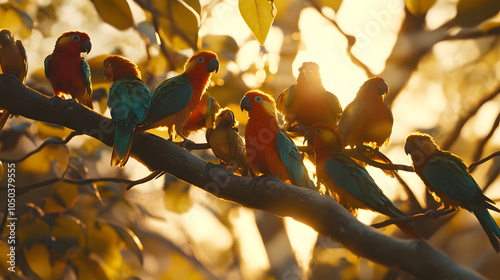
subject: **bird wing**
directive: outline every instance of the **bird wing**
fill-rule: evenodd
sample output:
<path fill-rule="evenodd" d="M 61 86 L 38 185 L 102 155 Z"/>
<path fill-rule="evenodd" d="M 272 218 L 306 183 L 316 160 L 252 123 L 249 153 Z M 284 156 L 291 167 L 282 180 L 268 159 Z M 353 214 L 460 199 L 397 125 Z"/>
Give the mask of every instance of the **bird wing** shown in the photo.
<path fill-rule="evenodd" d="M 16 45 L 20 51 L 22 55 L 24 64 L 24 70 L 22 82 L 24 82 L 27 74 L 28 70 L 27 56 L 26 51 L 22 43 L 22 41 L 18 40 L 17 39 L 15 43 Z"/>
<path fill-rule="evenodd" d="M 50 79 L 50 74 L 49 70 L 50 58 L 51 55 L 49 55 L 45 58 L 44 63 L 44 72 L 47 79 Z"/>
<path fill-rule="evenodd" d="M 346 107 L 342 113 L 339 120 L 338 127 L 342 135 L 344 140 L 347 141 L 347 137 L 351 134 L 352 130 L 359 119 L 361 115 L 363 109 L 361 105 L 356 104 L 356 99 L 346 106 Z"/>
<path fill-rule="evenodd" d="M 151 101 L 151 95 L 149 90 L 142 80 L 134 77 L 127 77 L 114 82 L 110 88 L 107 105 L 111 110 L 112 119 L 120 125 L 127 128 L 132 131 L 136 126 L 145 120 L 150 109 Z"/>
<path fill-rule="evenodd" d="M 337 97 L 337 96 L 332 93 L 328 91 L 326 91 L 326 96 L 329 104 L 332 109 L 332 112 L 336 115 L 336 119 L 338 119 L 342 112 L 342 108 L 338 98 Z"/>
<path fill-rule="evenodd" d="M 166 80 L 162 82 L 157 86 L 152 95 L 151 106 L 148 116 L 144 122 L 145 124 L 154 123 L 163 119 L 181 110 L 187 106 L 193 94 L 193 89 L 189 83 L 191 79 L 186 75 L 182 74 Z"/>
<path fill-rule="evenodd" d="M 282 91 L 278 98 L 276 102 L 278 111 L 279 112 L 283 115 L 286 115 L 288 109 L 294 97 L 295 91 L 295 85 L 293 85 Z"/>
<path fill-rule="evenodd" d="M 292 139 L 283 131 L 278 132 L 276 138 L 276 143 L 279 156 L 281 160 L 284 164 L 286 168 L 291 182 L 296 185 L 301 186 L 306 186 L 315 189 L 314 183 L 309 179 L 306 168 L 304 167 L 300 153 L 297 148 Z"/>

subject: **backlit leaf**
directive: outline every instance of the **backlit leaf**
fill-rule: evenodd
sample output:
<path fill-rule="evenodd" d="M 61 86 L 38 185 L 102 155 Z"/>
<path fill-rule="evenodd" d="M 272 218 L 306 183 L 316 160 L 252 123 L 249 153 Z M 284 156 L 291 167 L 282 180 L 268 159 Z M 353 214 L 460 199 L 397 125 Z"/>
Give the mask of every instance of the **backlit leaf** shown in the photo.
<path fill-rule="evenodd" d="M 322 8 L 330 8 L 336 12 L 338 12 L 339 9 L 342 3 L 342 0 L 314 0 L 314 2 L 320 6 Z"/>
<path fill-rule="evenodd" d="M 16 7 L 15 3 L 10 2 L 0 5 L 0 24 L 1 28 L 9 29 L 15 36 L 20 36 L 21 38 L 17 37 L 16 39 L 26 38 L 30 36 L 33 28 L 33 21 L 28 14 L 21 9 Z"/>
<path fill-rule="evenodd" d="M 499 13 L 500 9 L 500 1 L 496 0 L 459 0 L 457 7 L 457 14 L 455 18 L 455 22 L 462 27 L 471 27 L 475 26 Z"/>
<path fill-rule="evenodd" d="M 189 195 L 189 185 L 181 181 L 176 180 L 169 182 L 168 186 L 165 190 L 165 203 L 167 210 L 177 213 L 181 214 L 186 212 L 191 208 L 193 203 Z"/>
<path fill-rule="evenodd" d="M 76 202 L 79 196 L 78 190 L 78 186 L 73 184 L 63 183 L 65 182 L 61 182 L 54 184 L 54 185 L 50 195 L 47 199 L 44 210 L 47 213 L 56 213 L 65 211 L 72 207 Z"/>
<path fill-rule="evenodd" d="M 275 7 L 273 3 L 268 0 L 255 0 L 251 1 L 247 0 L 239 0 L 238 5 L 240 13 L 247 25 L 261 45 L 264 45 L 271 26 L 273 22 L 277 12 Z"/>
<path fill-rule="evenodd" d="M 436 0 L 405 0 L 405 3 L 408 10 L 414 15 L 422 15 L 426 14 L 431 7 L 435 4 Z"/>
<path fill-rule="evenodd" d="M 107 271 L 108 269 L 117 270 L 122 267 L 123 261 L 119 246 L 120 238 L 116 231 L 107 223 L 101 220 L 96 221 L 91 223 L 87 223 L 87 233 L 88 239 L 87 247 L 90 252 L 98 256 L 98 258 L 106 265 L 102 267 Z"/>
<path fill-rule="evenodd" d="M 126 0 L 91 0 L 95 6 L 98 13 L 102 20 L 120 30 L 124 30 L 134 26 L 134 22 L 132 14 L 129 5 Z"/>
<path fill-rule="evenodd" d="M 125 247 L 131 251 L 136 255 L 139 260 L 142 265 L 143 263 L 143 256 L 142 252 L 143 250 L 143 246 L 141 242 L 137 236 L 129 229 L 112 223 L 108 223 L 108 225 L 112 227 L 116 232 L 120 238 L 124 243 Z"/>
<path fill-rule="evenodd" d="M 52 170 L 57 174 L 55 175 L 61 176 L 66 170 L 68 166 L 70 156 L 68 147 L 66 145 L 54 144 L 49 144 L 44 147 L 39 151 L 18 164 L 19 168 L 25 172 L 31 173 L 42 174 L 47 174 Z"/>
<path fill-rule="evenodd" d="M 36 128 L 39 136 L 42 140 L 51 137 L 57 137 L 61 139 L 63 139 L 67 137 L 73 130 L 70 129 L 63 126 L 58 125 L 39 121 L 36 121 Z"/>
<path fill-rule="evenodd" d="M 51 234 L 55 237 L 56 241 L 64 245 L 67 250 L 71 246 L 79 247 L 81 248 L 85 247 L 85 238 L 84 225 L 80 220 L 73 216 L 67 215 L 59 215 L 55 220 L 55 225 L 51 229 Z"/>
<path fill-rule="evenodd" d="M 110 279 L 106 273 L 101 263 L 89 258 L 82 250 L 74 254 L 71 259 L 73 264 L 75 268 L 78 279 L 101 279 L 103 280 Z"/>
<path fill-rule="evenodd" d="M 45 245 L 40 243 L 37 243 L 29 248 L 24 246 L 24 255 L 28 264 L 32 271 L 42 279 L 57 279 L 52 275 L 51 257 L 50 259 L 49 249 Z"/>
<path fill-rule="evenodd" d="M 198 49 L 198 32 L 200 20 L 196 10 L 185 2 L 181 0 L 171 1 L 155 0 L 154 3 L 159 12 L 159 24 L 160 26 L 159 35 L 166 40 L 170 47 L 176 50 L 188 49 L 189 48 L 196 50 Z"/>

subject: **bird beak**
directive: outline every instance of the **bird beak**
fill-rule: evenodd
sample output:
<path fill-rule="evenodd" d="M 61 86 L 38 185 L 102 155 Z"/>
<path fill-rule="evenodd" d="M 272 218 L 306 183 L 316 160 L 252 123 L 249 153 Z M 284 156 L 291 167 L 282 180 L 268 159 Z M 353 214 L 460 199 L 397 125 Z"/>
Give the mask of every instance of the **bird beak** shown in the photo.
<path fill-rule="evenodd" d="M 81 53 L 86 52 L 87 54 L 91 51 L 92 45 L 90 41 L 91 40 L 86 40 L 84 41 L 83 41 L 79 49 L 79 50 Z"/>
<path fill-rule="evenodd" d="M 377 88 L 377 93 L 380 95 L 388 94 L 389 90 L 388 84 L 384 81 L 380 82 Z"/>
<path fill-rule="evenodd" d="M 10 40 L 10 36 L 8 34 L 5 34 L 2 36 L 2 40 L 5 42 L 3 43 L 8 43 Z"/>
<path fill-rule="evenodd" d="M 305 134 L 304 135 L 304 139 L 303 144 L 306 144 L 306 142 L 310 144 L 310 145 L 314 145 L 313 140 L 313 132 L 311 130 L 307 130 Z"/>
<path fill-rule="evenodd" d="M 219 69 L 219 62 L 217 58 L 213 58 L 207 63 L 206 70 L 206 71 L 210 73 L 215 71 L 217 73 Z"/>
<path fill-rule="evenodd" d="M 308 80 L 313 77 L 313 71 L 309 70 L 304 70 L 302 71 L 305 79 Z"/>
<path fill-rule="evenodd" d="M 240 103 L 240 107 L 242 111 L 246 110 L 247 111 L 251 111 L 252 109 L 252 104 L 250 98 L 248 96 L 244 96 L 241 101 Z"/>
<path fill-rule="evenodd" d="M 232 123 L 234 123 L 235 119 L 234 114 L 231 112 L 229 112 L 226 116 L 226 117 L 228 120 L 229 121 Z"/>
<path fill-rule="evenodd" d="M 414 151 L 416 148 L 413 142 L 410 141 L 406 141 L 404 148 L 405 152 L 407 155 Z"/>

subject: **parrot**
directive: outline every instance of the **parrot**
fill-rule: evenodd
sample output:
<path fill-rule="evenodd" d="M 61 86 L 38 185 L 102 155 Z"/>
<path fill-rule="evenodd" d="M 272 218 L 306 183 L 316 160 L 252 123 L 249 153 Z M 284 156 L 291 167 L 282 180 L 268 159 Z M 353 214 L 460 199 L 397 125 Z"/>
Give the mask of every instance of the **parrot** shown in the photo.
<path fill-rule="evenodd" d="M 393 116 L 389 107 L 384 101 L 383 95 L 388 94 L 389 88 L 387 83 L 381 77 L 373 77 L 364 82 L 357 93 L 355 99 L 349 104 L 345 108 L 339 119 L 338 128 L 343 138 L 344 144 L 353 147 L 366 144 L 377 149 L 383 145 L 387 145 L 392 131 L 393 121 Z"/>
<path fill-rule="evenodd" d="M 279 96 L 277 100 L 277 110 L 285 117 L 285 123 L 284 128 L 287 130 L 292 130 L 292 128 L 297 127 L 299 131 L 303 131 L 316 122 L 325 122 L 336 126 L 342 111 L 342 107 L 337 97 L 332 93 L 327 91 L 323 86 L 318 64 L 314 62 L 304 62 L 299 69 L 299 74 L 296 83 L 283 91 Z"/>
<path fill-rule="evenodd" d="M 245 94 L 240 103 L 240 109 L 248 111 L 248 120 L 245 131 L 246 155 L 248 162 L 250 166 L 256 174 L 260 173 L 264 176 L 272 176 L 284 181 L 289 181 L 295 185 L 316 190 L 316 187 L 309 177 L 301 156 L 296 146 L 293 141 L 279 125 L 276 106 L 273 97 L 259 90 L 250 90 Z"/>
<path fill-rule="evenodd" d="M 242 175 L 253 177 L 254 174 L 248 164 L 246 157 L 245 145 L 239 133 L 238 125 L 233 112 L 228 108 L 222 108 L 217 114 L 215 118 L 215 128 L 208 128 L 206 132 L 206 137 L 207 141 L 210 145 L 213 152 L 217 157 L 221 164 L 229 165 L 234 170 L 240 170 Z"/>
<path fill-rule="evenodd" d="M 203 51 L 189 58 L 184 67 L 184 73 L 162 81 L 153 91 L 151 105 L 148 115 L 141 125 L 142 130 L 146 130 L 161 127 L 167 127 L 169 131 L 170 141 L 177 134 L 187 141 L 186 137 L 182 132 L 187 122 L 190 115 L 197 106 L 203 93 L 209 85 L 212 72 L 217 72 L 219 68 L 219 62 L 215 53 L 210 51 Z M 175 131 L 172 129 L 175 125 Z"/>
<path fill-rule="evenodd" d="M 45 58 L 44 65 L 45 75 L 51 84 L 55 95 L 61 97 L 70 94 L 72 98 L 93 110 L 91 74 L 89 65 L 80 53 L 90 53 L 92 45 L 88 34 L 76 31 L 71 31 L 64 33 L 58 37 L 53 52 Z"/>
<path fill-rule="evenodd" d="M 198 104 L 195 109 L 190 115 L 188 119 L 186 124 L 183 129 L 183 135 L 188 137 L 191 132 L 195 132 L 203 128 L 213 128 L 214 123 L 215 119 L 215 114 L 220 110 L 220 106 L 218 102 L 206 91 L 202 96 Z"/>
<path fill-rule="evenodd" d="M 24 83 L 27 73 L 28 68 L 27 61 L 27 57 L 25 49 L 21 41 L 19 40 L 14 40 L 14 36 L 9 30 L 5 29 L 0 29 L 0 66 L 2 73 L 14 75 L 18 80 Z M 0 131 L 5 124 L 7 120 L 11 115 L 7 110 L 4 110 L 0 116 Z"/>
<path fill-rule="evenodd" d="M 432 137 L 428 134 L 417 132 L 413 132 L 406 139 L 404 149 L 406 154 L 411 156 L 413 166 L 416 173 L 422 180 L 428 189 L 437 201 L 443 203 L 439 208 L 446 209 L 454 209 L 463 208 L 473 213 L 476 217 L 483 228 L 496 252 L 500 253 L 500 229 L 487 209 L 500 212 L 498 208 L 494 206 L 495 202 L 484 195 L 481 189 L 469 172 L 463 160 L 458 156 L 448 151 L 441 150 Z"/>
<path fill-rule="evenodd" d="M 383 192 L 377 185 L 366 169 L 344 153 L 344 148 L 341 135 L 336 127 L 326 123 L 316 123 L 311 126 L 314 152 L 316 160 L 316 170 L 319 181 L 323 183 L 327 189 L 337 201 L 356 216 L 357 209 L 366 209 L 386 215 L 392 218 L 400 218 L 408 216 L 396 206 Z M 417 230 L 410 224 L 396 224 L 400 229 L 410 237 L 419 239 L 421 237 Z"/>
<path fill-rule="evenodd" d="M 136 133 L 137 127 L 146 117 L 151 105 L 151 94 L 148 88 L 142 80 L 140 72 L 136 64 L 124 57 L 117 55 L 112 55 L 104 60 L 105 78 L 112 81 L 109 92 L 107 105 L 110 109 L 112 118 L 115 123 L 115 134 L 111 162 L 111 166 L 124 167 L 129 157 L 133 136 Z"/>

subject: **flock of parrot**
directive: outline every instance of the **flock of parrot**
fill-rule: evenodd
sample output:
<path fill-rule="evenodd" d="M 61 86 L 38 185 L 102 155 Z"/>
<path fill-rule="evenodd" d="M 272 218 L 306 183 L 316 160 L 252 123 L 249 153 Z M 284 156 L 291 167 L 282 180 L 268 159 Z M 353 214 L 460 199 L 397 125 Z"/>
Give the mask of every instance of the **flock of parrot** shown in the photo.
<path fill-rule="evenodd" d="M 296 83 L 283 91 L 276 100 L 270 95 L 258 90 L 251 90 L 245 93 L 240 103 L 241 110 L 249 112 L 243 139 L 240 135 L 234 113 L 229 108 L 222 108 L 207 91 L 213 73 L 219 70 L 219 60 L 214 52 L 202 51 L 189 58 L 185 64 L 183 73 L 160 82 L 152 93 L 141 79 L 140 71 L 135 63 L 119 55 L 112 55 L 104 60 L 105 78 L 112 81 L 108 97 L 108 106 L 115 125 L 115 135 L 111 162 L 111 166 L 124 167 L 129 157 L 134 135 L 158 127 L 167 127 L 170 140 L 179 135 L 185 142 L 191 132 L 206 128 L 206 139 L 220 163 L 234 172 L 256 179 L 266 177 L 274 178 L 316 191 L 320 189 L 311 179 L 303 162 L 303 157 L 291 137 L 303 136 L 313 148 L 311 160 L 315 162 L 318 183 L 325 186 L 326 192 L 355 215 L 357 209 L 368 209 L 395 218 L 407 216 L 384 194 L 364 167 L 363 163 L 353 159 L 345 153 L 347 147 L 353 149 L 367 145 L 375 149 L 387 144 L 392 132 L 393 116 L 389 107 L 384 101 L 384 97 L 389 91 L 389 85 L 380 77 L 369 78 L 360 88 L 353 101 L 342 110 L 339 100 L 333 93 L 326 91 L 322 83 L 318 64 L 306 61 L 300 68 Z M 488 210 L 500 212 L 492 200 L 485 196 L 461 158 L 447 151 L 441 150 L 429 134 L 413 133 L 407 137 L 404 149 L 411 157 L 414 170 L 437 200 L 442 202 L 441 208 L 465 208 L 475 215 L 483 228 L 496 252 L 500 252 L 500 229 Z M 85 33 L 73 31 L 64 33 L 57 39 L 54 50 L 45 60 L 45 74 L 52 86 L 56 98 L 71 98 L 66 102 L 77 102 L 92 109 L 92 86 L 89 66 L 80 53 L 90 53 L 91 47 L 90 37 Z M 27 71 L 27 60 L 24 48 L 19 40 L 15 41 L 13 35 L 3 28 L 0 32 L 0 65 L 3 73 L 11 74 L 24 83 Z M 397 226 L 411 238 L 420 238 L 418 231 L 411 223 L 401 223 Z M 5 109 L 0 118 L 2 127 L 10 115 Z M 284 125 L 280 126 L 279 113 L 284 117 Z"/>

